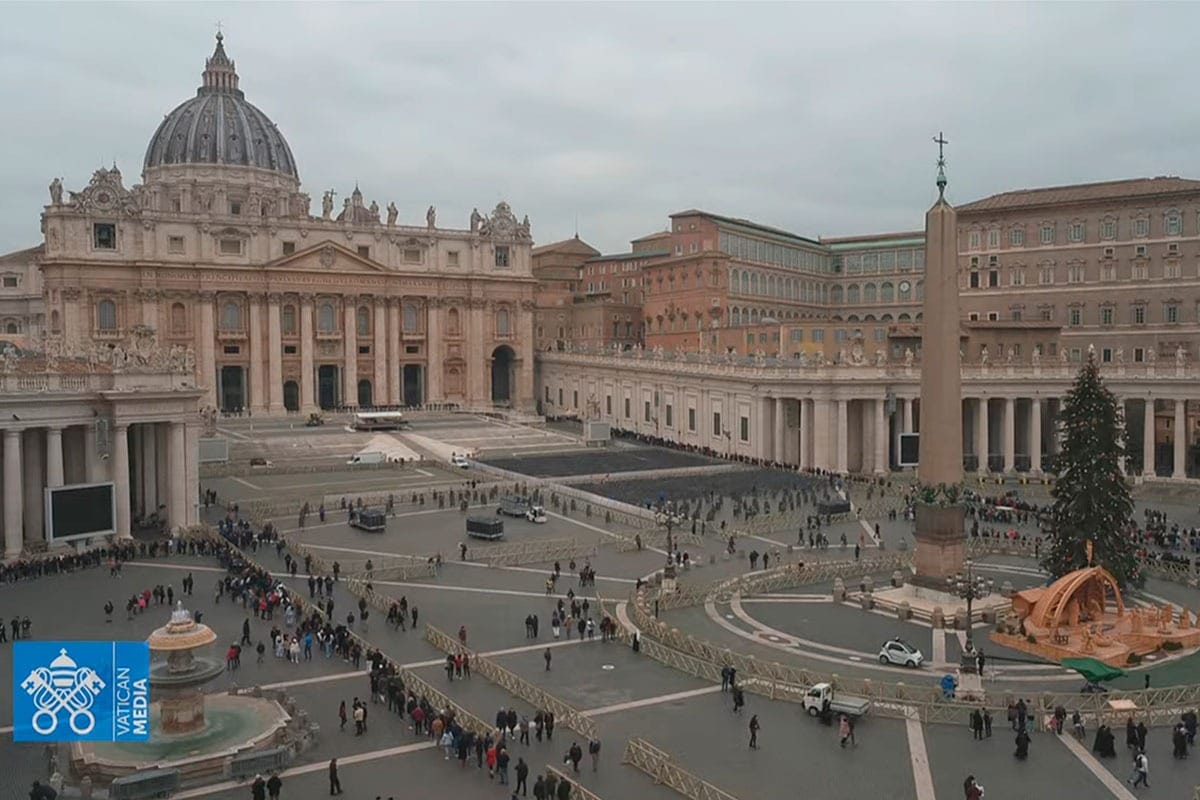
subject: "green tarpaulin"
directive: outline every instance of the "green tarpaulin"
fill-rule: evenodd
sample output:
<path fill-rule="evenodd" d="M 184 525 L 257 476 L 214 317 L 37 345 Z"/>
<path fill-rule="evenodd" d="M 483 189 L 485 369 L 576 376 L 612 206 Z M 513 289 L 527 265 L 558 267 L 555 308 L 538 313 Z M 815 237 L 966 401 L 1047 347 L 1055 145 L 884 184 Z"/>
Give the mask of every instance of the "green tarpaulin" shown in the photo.
<path fill-rule="evenodd" d="M 1074 670 L 1090 682 L 1097 683 L 1111 680 L 1126 675 L 1124 671 L 1093 658 L 1068 658 L 1061 662 L 1063 667 Z"/>

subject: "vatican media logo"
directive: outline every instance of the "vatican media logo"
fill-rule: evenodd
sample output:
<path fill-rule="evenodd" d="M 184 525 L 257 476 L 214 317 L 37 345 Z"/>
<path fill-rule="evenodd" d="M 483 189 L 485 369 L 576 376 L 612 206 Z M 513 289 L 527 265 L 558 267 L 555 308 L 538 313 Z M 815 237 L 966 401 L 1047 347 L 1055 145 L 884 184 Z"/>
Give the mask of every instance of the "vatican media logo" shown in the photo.
<path fill-rule="evenodd" d="M 70 642 L 18 641 L 14 643 L 13 697 L 14 719 L 13 741 L 40 742 L 101 741 L 147 741 L 149 737 L 149 648 L 146 642 Z"/>

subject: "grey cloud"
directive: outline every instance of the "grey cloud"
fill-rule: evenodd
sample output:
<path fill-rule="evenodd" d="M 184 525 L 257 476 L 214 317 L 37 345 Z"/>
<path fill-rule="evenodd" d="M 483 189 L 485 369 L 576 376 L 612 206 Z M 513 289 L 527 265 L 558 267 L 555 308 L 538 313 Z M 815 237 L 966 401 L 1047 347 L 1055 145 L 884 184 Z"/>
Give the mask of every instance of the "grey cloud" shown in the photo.
<path fill-rule="evenodd" d="M 1191 4 L 443 3 L 236 4 L 9 4 L 0 40 L 7 182 L 0 199 L 0 250 L 17 249 L 38 241 L 38 214 L 51 176 L 63 175 L 70 189 L 85 183 L 94 168 L 116 159 L 130 183 L 137 179 L 145 144 L 164 114 L 194 92 L 219 18 L 248 98 L 276 120 L 293 147 L 306 188 L 314 196 L 330 186 L 345 194 L 357 179 L 368 198 L 396 202 L 404 218 L 418 221 L 432 202 L 443 224 L 465 224 L 470 210 L 507 198 L 519 215 L 529 213 L 539 242 L 570 236 L 578 215 L 582 236 L 604 251 L 625 250 L 629 239 L 663 228 L 670 212 L 695 207 L 752 218 L 814 237 L 916 228 L 934 195 L 932 134 L 948 134 L 952 200 L 963 201 L 1014 188 L 1155 174 L 1200 175 L 1200 156 L 1191 140 L 1200 115 L 1189 94 L 1185 70 L 1200 9 Z"/>

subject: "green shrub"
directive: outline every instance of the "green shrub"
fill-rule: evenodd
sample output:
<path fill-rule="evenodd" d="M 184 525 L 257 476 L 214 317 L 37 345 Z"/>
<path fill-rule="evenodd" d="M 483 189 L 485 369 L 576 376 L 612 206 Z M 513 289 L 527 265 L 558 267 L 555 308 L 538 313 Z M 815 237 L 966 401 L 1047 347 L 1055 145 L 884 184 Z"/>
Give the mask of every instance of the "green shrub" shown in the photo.
<path fill-rule="evenodd" d="M 1177 641 L 1168 641 L 1163 643 L 1162 648 L 1164 651 L 1171 652 L 1176 652 L 1183 649 L 1183 645 Z"/>

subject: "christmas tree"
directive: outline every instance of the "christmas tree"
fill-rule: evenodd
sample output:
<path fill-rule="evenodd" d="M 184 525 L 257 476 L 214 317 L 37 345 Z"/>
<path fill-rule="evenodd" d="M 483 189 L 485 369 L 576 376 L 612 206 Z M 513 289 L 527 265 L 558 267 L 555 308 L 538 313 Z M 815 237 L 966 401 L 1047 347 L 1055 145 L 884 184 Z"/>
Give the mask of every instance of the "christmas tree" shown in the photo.
<path fill-rule="evenodd" d="M 1059 421 L 1062 444 L 1058 459 L 1058 476 L 1053 492 L 1051 543 L 1041 563 L 1055 578 L 1094 563 L 1108 569 L 1123 587 L 1142 584 L 1135 543 L 1126 531 L 1133 512 L 1133 503 L 1119 463 L 1125 452 L 1123 437 L 1123 413 L 1113 394 L 1103 385 L 1093 349 L 1089 348 L 1088 359 L 1064 402 Z M 1089 541 L 1094 551 L 1089 561 Z"/>

